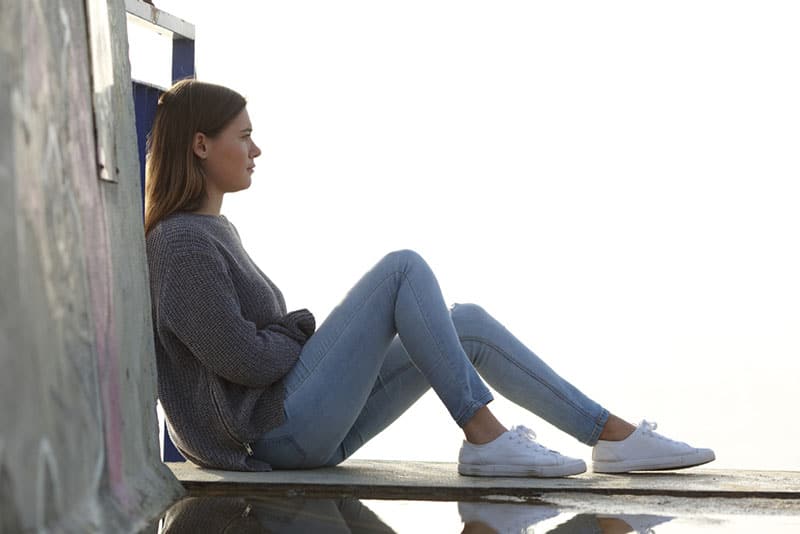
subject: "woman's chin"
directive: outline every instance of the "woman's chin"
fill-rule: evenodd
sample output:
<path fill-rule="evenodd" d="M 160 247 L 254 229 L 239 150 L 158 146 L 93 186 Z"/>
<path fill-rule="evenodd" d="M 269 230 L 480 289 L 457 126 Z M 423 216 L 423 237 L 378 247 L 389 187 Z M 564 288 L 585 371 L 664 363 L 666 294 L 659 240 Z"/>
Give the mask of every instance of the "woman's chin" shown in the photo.
<path fill-rule="evenodd" d="M 239 191 L 248 189 L 252 184 L 252 180 L 250 176 L 247 176 L 242 182 L 241 187 L 237 190 Z"/>

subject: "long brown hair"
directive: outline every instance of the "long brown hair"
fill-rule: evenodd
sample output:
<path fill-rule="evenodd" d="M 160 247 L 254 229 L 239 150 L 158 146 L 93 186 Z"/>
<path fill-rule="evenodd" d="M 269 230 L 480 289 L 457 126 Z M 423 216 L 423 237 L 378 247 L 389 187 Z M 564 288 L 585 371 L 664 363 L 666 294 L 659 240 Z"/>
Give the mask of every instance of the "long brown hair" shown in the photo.
<path fill-rule="evenodd" d="M 223 86 L 187 79 L 178 82 L 160 96 L 154 122 L 147 144 L 145 207 L 145 235 L 149 232 L 157 223 L 176 211 L 193 211 L 202 207 L 206 197 L 206 178 L 200 160 L 193 151 L 193 142 L 196 133 L 200 132 L 209 137 L 214 137 L 245 108 L 247 102 L 240 94 Z"/>

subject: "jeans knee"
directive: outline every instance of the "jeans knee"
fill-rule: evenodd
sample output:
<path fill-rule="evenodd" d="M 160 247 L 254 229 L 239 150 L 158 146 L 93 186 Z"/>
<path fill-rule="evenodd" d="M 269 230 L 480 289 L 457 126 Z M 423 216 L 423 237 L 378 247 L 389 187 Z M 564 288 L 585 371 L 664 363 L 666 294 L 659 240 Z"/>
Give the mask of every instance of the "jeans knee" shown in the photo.
<path fill-rule="evenodd" d="M 480 320 L 488 315 L 486 311 L 479 305 L 472 303 L 455 303 L 451 308 L 451 315 L 454 321 L 458 320 L 463 321 Z"/>
<path fill-rule="evenodd" d="M 425 263 L 425 261 L 420 254 L 415 251 L 408 249 L 401 249 L 389 253 L 385 256 L 383 261 L 391 262 L 403 266 L 411 265 L 421 263 Z"/>

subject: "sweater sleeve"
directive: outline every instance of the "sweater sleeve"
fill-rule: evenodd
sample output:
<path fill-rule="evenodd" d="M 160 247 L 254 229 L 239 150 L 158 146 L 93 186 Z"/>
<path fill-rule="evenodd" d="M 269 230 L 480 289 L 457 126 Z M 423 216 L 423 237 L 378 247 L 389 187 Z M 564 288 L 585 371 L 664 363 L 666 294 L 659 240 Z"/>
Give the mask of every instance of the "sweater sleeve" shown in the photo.
<path fill-rule="evenodd" d="M 225 261 L 219 254 L 203 249 L 172 254 L 165 271 L 159 297 L 158 318 L 159 330 L 165 329 L 173 334 L 210 370 L 229 381 L 249 387 L 266 387 L 280 380 L 297 361 L 302 344 L 288 335 L 284 326 L 277 324 L 259 330 L 254 323 L 243 317 L 237 294 Z"/>

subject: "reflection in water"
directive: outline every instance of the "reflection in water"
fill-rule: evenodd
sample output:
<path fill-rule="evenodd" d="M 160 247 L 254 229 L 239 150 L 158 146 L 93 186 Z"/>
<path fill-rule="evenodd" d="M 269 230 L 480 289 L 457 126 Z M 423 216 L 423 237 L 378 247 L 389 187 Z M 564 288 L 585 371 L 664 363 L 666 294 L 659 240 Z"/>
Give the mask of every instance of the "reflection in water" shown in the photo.
<path fill-rule="evenodd" d="M 588 496 L 577 504 L 542 502 L 537 503 L 425 501 L 360 500 L 353 498 L 317 499 L 298 497 L 247 497 L 222 496 L 185 498 L 171 507 L 158 525 L 146 527 L 146 534 L 205 533 L 341 533 L 392 533 L 463 532 L 469 534 L 517 533 L 558 534 L 615 534 L 660 531 L 669 532 L 700 531 L 709 533 L 748 532 L 795 533 L 800 531 L 800 505 L 794 506 L 795 501 L 782 501 L 776 505 L 765 501 L 751 502 L 748 506 L 751 513 L 730 513 L 743 505 L 728 505 L 723 511 L 719 502 L 712 499 L 705 502 L 702 515 L 694 508 L 686 513 L 664 504 L 662 500 L 625 502 L 638 510 L 667 510 L 676 515 L 587 513 L 592 507 L 592 498 Z M 614 509 L 600 503 L 599 509 Z"/>
<path fill-rule="evenodd" d="M 319 532 L 332 533 L 394 533 L 392 529 L 385 524 L 371 511 L 357 499 L 349 498 L 332 499 L 274 498 L 193 497 L 188 497 L 173 505 L 166 513 L 161 534 L 227 533 L 293 533 L 306 534 Z"/>
<path fill-rule="evenodd" d="M 458 511 L 464 526 L 463 534 L 521 533 L 532 533 L 532 527 L 540 522 L 558 516 L 559 510 L 552 506 L 504 503 L 458 502 Z M 670 521 L 672 517 L 647 514 L 634 515 L 630 514 L 598 514 L 580 513 L 546 532 L 553 534 L 624 534 L 634 532 L 651 532 L 652 527 Z"/>
<path fill-rule="evenodd" d="M 551 506 L 504 503 L 469 502 L 458 502 L 458 511 L 462 521 L 465 525 L 464 533 L 473 534 L 499 532 L 503 533 L 510 532 L 516 533 L 524 532 L 530 527 L 541 521 L 557 516 L 559 512 L 557 508 Z"/>
<path fill-rule="evenodd" d="M 609 534 L 622 534 L 634 532 L 641 533 L 649 533 L 654 526 L 670 521 L 673 517 L 646 514 L 636 515 L 579 514 L 548 532 L 552 534 L 571 534 L 586 533 Z"/>

